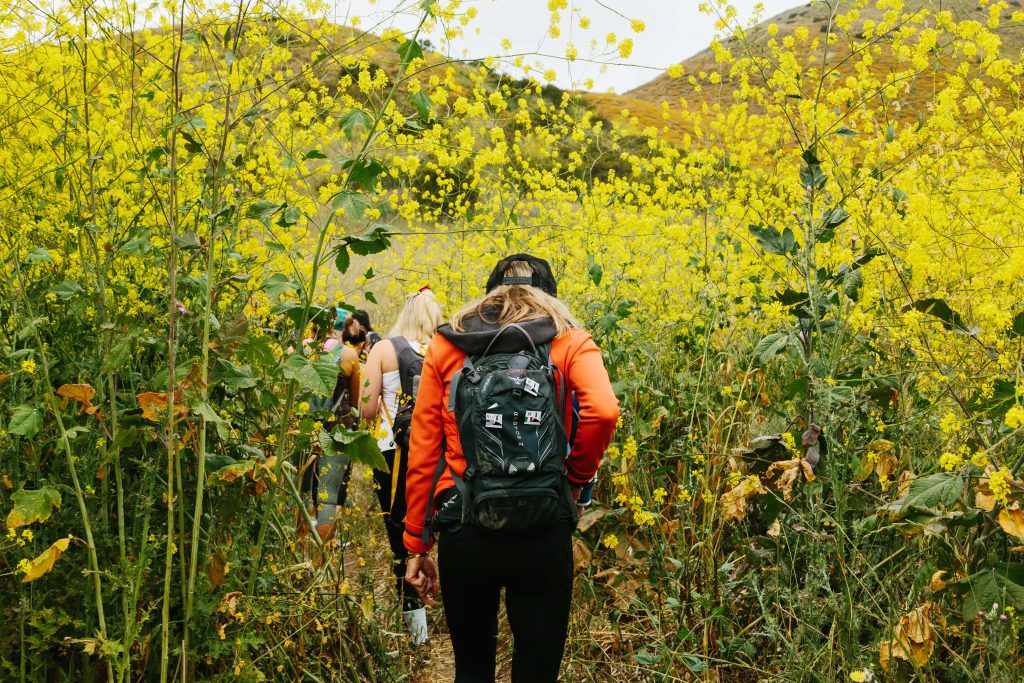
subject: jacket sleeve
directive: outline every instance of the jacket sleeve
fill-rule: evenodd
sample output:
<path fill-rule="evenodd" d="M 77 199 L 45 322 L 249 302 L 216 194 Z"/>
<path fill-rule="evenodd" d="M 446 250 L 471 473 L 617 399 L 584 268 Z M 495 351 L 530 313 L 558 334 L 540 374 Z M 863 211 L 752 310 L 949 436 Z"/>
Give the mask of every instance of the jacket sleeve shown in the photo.
<path fill-rule="evenodd" d="M 439 344 L 435 342 L 429 346 L 421 373 L 420 384 L 413 414 L 410 438 L 406 484 L 406 496 L 407 510 L 405 522 L 404 545 L 412 552 L 428 552 L 433 543 L 432 539 L 428 545 L 422 543 L 423 522 L 429 501 L 431 483 L 440 458 L 445 457 L 443 443 L 444 383 L 438 368 L 436 350 Z"/>
<path fill-rule="evenodd" d="M 604 453 L 609 444 L 619 418 L 619 403 L 615 396 L 599 349 L 589 334 L 579 332 L 580 342 L 575 340 L 568 354 L 566 372 L 569 385 L 574 392 L 579 403 L 579 418 L 576 435 L 567 463 L 567 476 L 571 483 L 584 484 L 591 480 L 599 467 Z"/>

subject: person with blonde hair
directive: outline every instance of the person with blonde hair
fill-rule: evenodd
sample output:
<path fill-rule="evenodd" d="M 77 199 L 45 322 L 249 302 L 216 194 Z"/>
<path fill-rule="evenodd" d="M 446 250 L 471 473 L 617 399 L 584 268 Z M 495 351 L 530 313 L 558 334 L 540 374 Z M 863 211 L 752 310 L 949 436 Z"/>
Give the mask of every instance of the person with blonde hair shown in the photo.
<path fill-rule="evenodd" d="M 380 449 L 392 471 L 373 470 L 375 486 L 393 556 L 393 569 L 404 619 L 414 644 L 421 644 L 427 641 L 426 611 L 416 592 L 408 589 L 404 581 L 408 553 L 402 540 L 406 503 L 405 487 L 408 456 L 408 437 L 416 386 L 428 344 L 443 321 L 443 310 L 435 295 L 427 286 L 418 292 L 408 296 L 388 337 L 372 346 L 363 369 L 365 378 L 360 409 L 362 417 L 367 423 L 375 424 Z"/>
<path fill-rule="evenodd" d="M 454 651 L 457 683 L 494 682 L 500 593 L 504 588 L 506 613 L 513 637 L 512 682 L 548 683 L 557 680 L 567 636 L 573 579 L 572 533 L 578 517 L 576 505 L 582 490 L 594 476 L 617 423 L 619 408 L 598 347 L 557 295 L 557 285 L 546 260 L 518 253 L 499 262 L 487 282 L 485 297 L 467 304 L 439 329 L 427 351 L 412 423 L 406 490 L 408 503 L 404 541 L 411 554 L 405 578 L 429 604 L 440 593 Z M 569 444 L 574 402 L 579 406 L 574 441 Z M 436 535 L 439 548 L 437 566 L 429 554 Z"/>

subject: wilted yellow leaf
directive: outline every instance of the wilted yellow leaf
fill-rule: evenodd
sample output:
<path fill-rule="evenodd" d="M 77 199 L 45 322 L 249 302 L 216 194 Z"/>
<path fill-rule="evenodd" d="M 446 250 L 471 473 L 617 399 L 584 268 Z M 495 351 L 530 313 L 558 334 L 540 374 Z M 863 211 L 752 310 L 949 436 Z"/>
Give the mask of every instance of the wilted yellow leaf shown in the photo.
<path fill-rule="evenodd" d="M 59 491 L 51 487 L 44 487 L 40 489 L 23 489 L 14 493 L 12 497 L 14 505 L 8 514 L 6 520 L 6 526 L 10 529 L 28 525 L 38 521 L 44 521 L 49 518 L 53 511 L 61 506 L 62 499 Z"/>
<path fill-rule="evenodd" d="M 762 486 L 756 477 L 748 477 L 741 481 L 732 489 L 723 494 L 720 499 L 722 518 L 726 520 L 743 520 L 747 513 L 747 500 L 757 494 L 766 494 L 767 490 Z"/>
<path fill-rule="evenodd" d="M 145 392 L 137 396 L 137 400 L 139 405 L 142 410 L 143 417 L 154 422 L 162 422 L 165 418 L 169 403 L 167 392 Z M 181 392 L 176 392 L 175 397 L 174 411 L 176 416 L 180 417 L 188 414 L 189 410 L 178 402 L 181 398 Z"/>
<path fill-rule="evenodd" d="M 802 470 L 805 480 L 809 483 L 814 481 L 815 477 L 811 465 L 804 459 L 797 459 L 775 462 L 767 469 L 766 476 L 770 480 L 775 472 L 779 473 L 775 484 L 782 493 L 785 500 L 790 503 L 792 499 L 792 490 L 795 482 L 799 477 Z"/>
<path fill-rule="evenodd" d="M 929 590 L 934 591 L 938 591 L 943 589 L 948 585 L 944 578 L 947 572 L 944 570 L 938 570 L 932 576 L 929 585 Z"/>
<path fill-rule="evenodd" d="M 924 666 L 930 658 L 934 650 L 936 640 L 935 623 L 944 624 L 944 620 L 941 616 L 940 608 L 936 603 L 927 602 L 902 617 L 894 630 L 894 635 L 891 641 L 882 642 L 880 650 L 880 663 L 883 669 L 888 671 L 891 657 L 915 663 L 918 667 Z"/>
<path fill-rule="evenodd" d="M 238 591 L 226 593 L 221 600 L 218 610 L 223 613 L 226 613 L 232 616 L 237 613 L 238 604 L 242 597 L 242 593 Z"/>
<path fill-rule="evenodd" d="M 998 515 L 998 521 L 1001 527 L 1006 533 L 1019 539 L 1024 539 L 1024 513 L 1020 508 L 1019 504 L 1015 502 L 1012 506 L 1003 508 Z"/>
<path fill-rule="evenodd" d="M 979 487 L 975 496 L 975 507 L 990 512 L 994 510 L 996 503 L 994 496 L 989 492 Z"/>
<path fill-rule="evenodd" d="M 574 561 L 574 567 L 576 571 L 580 571 L 591 566 L 592 560 L 592 553 L 584 540 L 578 536 L 574 536 L 572 545 Z"/>
<path fill-rule="evenodd" d="M 55 563 L 60 557 L 62 552 L 66 551 L 69 545 L 70 538 L 64 538 L 55 542 L 45 551 L 31 561 L 30 566 L 22 580 L 23 584 L 37 579 L 51 571 Z"/>
<path fill-rule="evenodd" d="M 56 392 L 58 396 L 75 401 L 80 403 L 80 412 L 86 413 L 90 415 L 96 413 L 99 408 L 93 405 L 91 401 L 96 394 L 95 388 L 88 384 L 65 384 L 58 388 Z"/>
<path fill-rule="evenodd" d="M 906 470 L 901 474 L 898 487 L 897 498 L 902 498 L 908 494 L 911 482 L 917 477 L 912 471 Z"/>

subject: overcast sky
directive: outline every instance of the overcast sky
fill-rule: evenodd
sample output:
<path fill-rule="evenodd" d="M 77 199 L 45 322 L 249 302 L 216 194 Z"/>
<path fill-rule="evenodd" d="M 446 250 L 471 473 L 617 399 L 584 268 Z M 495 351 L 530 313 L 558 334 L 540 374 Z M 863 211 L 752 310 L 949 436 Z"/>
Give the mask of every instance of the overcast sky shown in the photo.
<path fill-rule="evenodd" d="M 680 61 L 705 48 L 715 35 L 714 19 L 696 11 L 700 0 L 568 0 L 566 9 L 561 11 L 560 35 L 555 39 L 549 35 L 548 0 L 463 0 L 463 9 L 474 8 L 477 15 L 464 30 L 464 36 L 453 40 L 448 54 L 455 59 L 508 55 L 506 71 L 514 71 L 513 55 L 524 55 L 525 64 L 537 69 L 535 76 L 540 79 L 545 71 L 553 69 L 559 86 L 583 88 L 592 77 L 594 90 L 624 92 L 649 80 L 672 64 Z M 345 21 L 346 17 L 359 16 L 361 29 L 378 32 L 392 25 L 407 31 L 416 25 L 418 0 L 336 0 L 338 9 L 337 21 Z M 762 0 L 765 19 L 808 1 L 797 0 Z M 605 37 L 613 32 L 619 42 L 627 38 L 633 41 L 632 55 L 625 59 L 621 58 L 614 44 L 609 47 Z M 752 15 L 756 0 L 731 0 L 743 21 Z M 573 63 L 566 59 L 567 47 L 571 42 L 579 55 Z M 645 30 L 637 35 L 631 28 L 632 19 L 644 22 Z M 580 29 L 580 17 L 590 19 L 589 28 Z M 436 31 L 430 38 L 435 47 L 441 43 Z M 504 38 L 512 43 L 509 51 L 501 47 Z"/>

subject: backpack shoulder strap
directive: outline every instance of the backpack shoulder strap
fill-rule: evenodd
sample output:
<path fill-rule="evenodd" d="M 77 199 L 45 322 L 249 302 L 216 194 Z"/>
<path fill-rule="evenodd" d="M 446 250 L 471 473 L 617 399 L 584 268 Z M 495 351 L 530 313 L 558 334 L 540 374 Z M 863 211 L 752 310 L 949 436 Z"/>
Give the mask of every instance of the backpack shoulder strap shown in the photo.
<path fill-rule="evenodd" d="M 413 374 L 419 374 L 419 372 L 413 372 L 410 367 L 417 362 L 421 365 L 424 358 L 416 349 L 411 346 L 407 339 L 401 336 L 397 336 L 389 338 L 395 349 L 399 370 L 402 392 L 409 396 L 413 395 Z"/>

